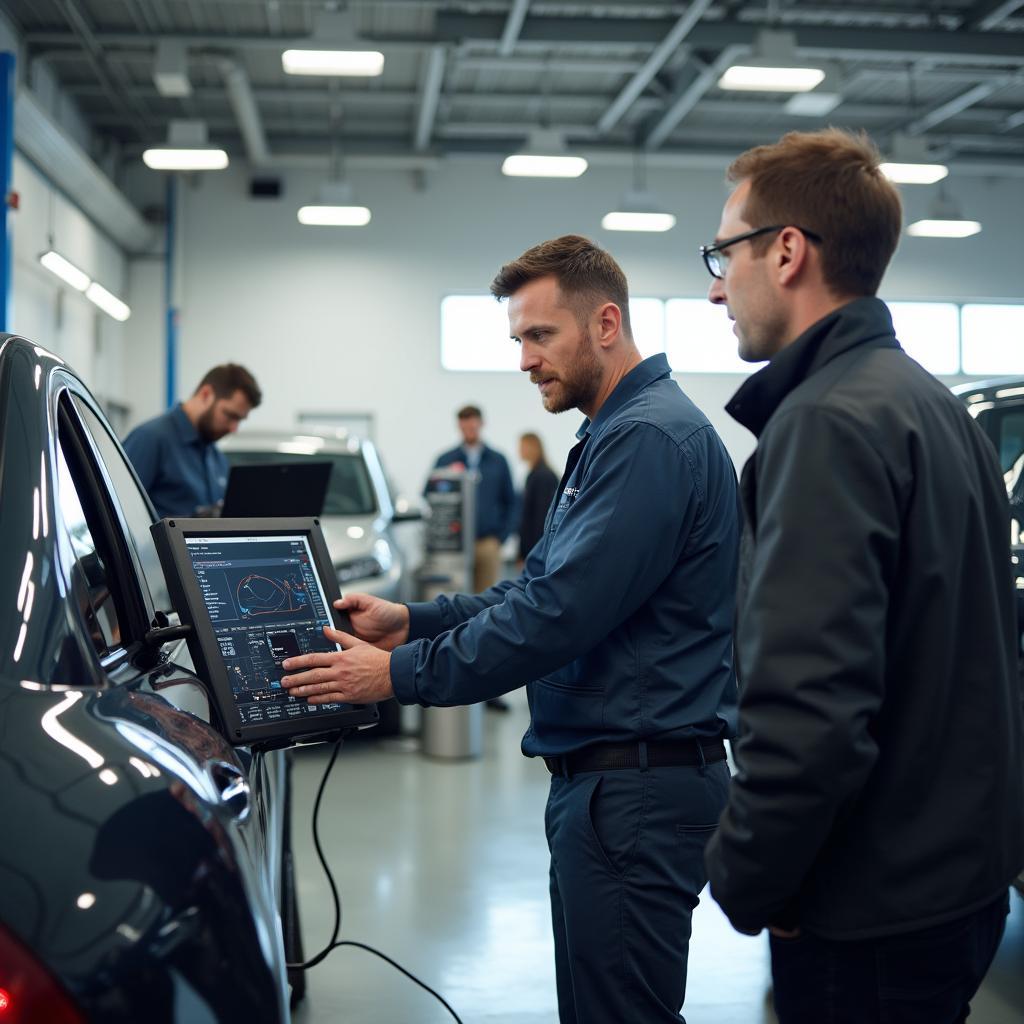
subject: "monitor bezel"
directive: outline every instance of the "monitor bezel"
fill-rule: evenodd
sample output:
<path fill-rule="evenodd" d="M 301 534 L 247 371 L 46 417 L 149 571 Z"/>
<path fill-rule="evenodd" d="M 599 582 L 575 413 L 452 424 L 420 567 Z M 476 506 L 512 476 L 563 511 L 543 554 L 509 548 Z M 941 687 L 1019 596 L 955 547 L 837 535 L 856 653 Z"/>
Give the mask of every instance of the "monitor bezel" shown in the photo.
<path fill-rule="evenodd" d="M 380 718 L 376 704 L 350 705 L 341 710 L 324 713 L 312 721 L 305 717 L 258 724 L 244 724 L 238 712 L 227 671 L 209 614 L 194 572 L 187 544 L 189 537 L 216 536 L 266 537 L 303 535 L 308 541 L 315 572 L 325 595 L 334 627 L 345 632 L 353 631 L 348 616 L 333 607 L 341 595 L 332 561 L 323 536 L 319 517 L 271 518 L 252 517 L 224 519 L 170 517 L 152 525 L 151 530 L 164 573 L 170 597 L 182 623 L 192 627 L 187 640 L 197 676 L 209 687 L 221 730 L 228 742 L 237 746 L 277 746 L 301 742 L 309 737 L 377 723 Z"/>

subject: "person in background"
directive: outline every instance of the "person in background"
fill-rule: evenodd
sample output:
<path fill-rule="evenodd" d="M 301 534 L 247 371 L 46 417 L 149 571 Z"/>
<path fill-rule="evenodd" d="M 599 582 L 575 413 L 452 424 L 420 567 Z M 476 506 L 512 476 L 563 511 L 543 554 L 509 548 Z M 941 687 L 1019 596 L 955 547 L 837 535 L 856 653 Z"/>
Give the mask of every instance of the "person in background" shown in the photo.
<path fill-rule="evenodd" d="M 438 456 L 434 467 L 475 471 L 479 474 L 476 495 L 476 527 L 473 572 L 473 587 L 478 593 L 496 584 L 501 577 L 501 547 L 513 529 L 516 506 L 516 497 L 509 465 L 504 455 L 486 445 L 482 439 L 483 413 L 476 405 L 466 405 L 457 412 L 457 423 L 464 443 Z M 499 695 L 485 700 L 488 710 L 503 712 L 510 710 L 508 702 Z"/>
<path fill-rule="evenodd" d="M 529 553 L 522 573 L 478 595 L 455 594 L 408 606 L 353 593 L 337 604 L 350 613 L 355 635 L 326 631 L 344 651 L 288 658 L 282 685 L 313 703 L 374 701 L 395 695 L 401 703 L 450 707 L 509 692 L 529 680 L 530 725 L 521 743 L 526 756 L 542 757 L 552 777 L 544 824 L 551 856 L 549 880 L 560 1023 L 569 1024 L 681 1024 L 692 914 L 706 879 L 703 851 L 725 803 L 730 778 L 723 739 L 734 735 L 736 685 L 731 660 L 739 524 L 736 477 L 732 462 L 713 426 L 673 380 L 664 353 L 643 360 L 632 338 L 626 277 L 611 255 L 580 235 L 540 243 L 501 269 L 491 285 L 492 295 L 508 300 L 509 333 L 521 346 L 520 365 L 551 414 L 577 409 L 586 416 L 571 450 L 545 536 Z"/>
<path fill-rule="evenodd" d="M 780 1024 L 958 1024 L 1000 945 L 1008 908 L 1008 885 L 1024 864 L 1021 714 L 1006 493 L 995 450 L 958 399 L 902 350 L 877 290 L 901 234 L 901 201 L 868 137 L 831 130 L 786 135 L 778 144 L 748 150 L 728 170 L 735 189 L 725 205 L 716 240 L 701 250 L 712 281 L 709 300 L 727 307 L 743 360 L 770 362 L 746 381 L 726 408 L 759 439 L 740 481 L 746 523 L 737 600 L 736 658 L 740 688 L 738 774 L 706 859 L 713 895 L 737 929 L 752 935 L 769 928 L 775 1005 Z"/>
<path fill-rule="evenodd" d="M 463 440 L 460 445 L 438 456 L 433 468 L 463 469 L 477 472 L 479 476 L 476 494 L 476 518 L 474 574 L 474 590 L 481 591 L 493 586 L 501 578 L 501 546 L 513 530 L 516 507 L 516 498 L 511 473 L 505 456 L 482 441 L 483 413 L 476 405 L 466 405 L 457 412 L 457 424 Z"/>
<path fill-rule="evenodd" d="M 214 367 L 204 376 L 190 398 L 164 413 L 137 426 L 124 440 L 124 448 L 160 517 L 207 514 L 223 500 L 229 467 L 226 458 L 216 447 L 215 442 L 238 429 L 240 424 L 261 401 L 261 391 L 251 373 L 239 364 L 228 363 Z"/>
<path fill-rule="evenodd" d="M 528 465 L 529 471 L 525 482 L 521 508 L 519 528 L 519 561 L 521 566 L 531 550 L 543 535 L 546 518 L 558 485 L 558 477 L 547 463 L 542 441 L 536 433 L 528 432 L 521 435 L 519 443 L 520 459 Z"/>

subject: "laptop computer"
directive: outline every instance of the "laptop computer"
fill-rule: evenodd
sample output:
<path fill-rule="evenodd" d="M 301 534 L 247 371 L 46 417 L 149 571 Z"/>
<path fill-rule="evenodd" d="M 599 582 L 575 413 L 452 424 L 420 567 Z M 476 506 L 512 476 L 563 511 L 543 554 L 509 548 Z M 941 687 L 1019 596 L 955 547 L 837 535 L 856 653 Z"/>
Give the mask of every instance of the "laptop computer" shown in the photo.
<path fill-rule="evenodd" d="M 305 461 L 299 462 L 238 465 L 231 467 L 221 514 L 224 518 L 251 517 L 315 517 L 322 514 L 332 467 L 331 461 Z"/>

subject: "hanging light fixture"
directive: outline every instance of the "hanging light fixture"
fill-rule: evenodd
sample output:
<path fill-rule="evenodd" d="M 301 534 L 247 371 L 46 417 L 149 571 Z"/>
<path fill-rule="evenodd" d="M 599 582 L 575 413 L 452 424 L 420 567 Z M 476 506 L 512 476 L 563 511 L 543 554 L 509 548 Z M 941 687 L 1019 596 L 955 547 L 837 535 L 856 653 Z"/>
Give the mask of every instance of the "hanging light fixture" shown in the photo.
<path fill-rule="evenodd" d="M 948 167 L 944 164 L 935 162 L 924 139 L 908 136 L 902 133 L 894 133 L 891 139 L 889 150 L 890 159 L 880 165 L 880 171 L 893 182 L 901 184 L 933 184 L 945 178 L 948 174 Z"/>
<path fill-rule="evenodd" d="M 719 88 L 726 90 L 784 92 L 808 92 L 824 81 L 825 69 L 801 64 L 796 54 L 796 41 L 794 33 L 762 30 L 757 35 L 752 53 L 740 63 L 730 66 L 723 74 L 717 83 Z"/>
<path fill-rule="evenodd" d="M 300 223 L 309 226 L 362 227 L 371 221 L 371 212 L 368 207 L 354 204 L 351 184 L 344 180 L 339 140 L 341 115 L 341 108 L 336 96 L 329 109 L 328 136 L 331 140 L 328 181 L 321 186 L 314 202 L 300 207 L 297 216 Z"/>
<path fill-rule="evenodd" d="M 197 171 L 220 170 L 226 168 L 229 162 L 226 150 L 208 145 L 207 128 L 205 122 L 192 120 L 171 120 L 168 132 L 168 140 L 165 145 L 149 148 L 143 152 L 143 161 L 150 169 L 172 171 Z"/>
<path fill-rule="evenodd" d="M 646 187 L 646 169 L 643 154 L 637 150 L 634 159 L 633 187 L 627 191 L 617 208 L 604 215 L 601 225 L 603 229 L 613 231 L 664 232 L 674 228 L 676 221 L 675 216 L 665 210 L 653 194 Z"/>
<path fill-rule="evenodd" d="M 351 11 L 337 12 L 322 12 L 316 16 L 312 38 L 315 47 L 287 49 L 282 54 L 282 67 L 285 73 L 295 75 L 344 77 L 375 77 L 383 73 L 384 57 L 381 52 L 365 48 L 358 37 Z"/>
<path fill-rule="evenodd" d="M 588 162 L 582 157 L 569 155 L 566 149 L 564 137 L 559 131 L 545 128 L 531 131 L 521 151 L 506 158 L 501 166 L 502 173 L 507 176 L 522 177 L 576 178 L 587 170 Z"/>
<path fill-rule="evenodd" d="M 930 204 L 928 217 L 911 223 L 907 228 L 907 234 L 914 237 L 949 238 L 965 238 L 979 233 L 982 229 L 981 222 L 965 219 L 958 204 L 941 189 L 939 194 Z"/>

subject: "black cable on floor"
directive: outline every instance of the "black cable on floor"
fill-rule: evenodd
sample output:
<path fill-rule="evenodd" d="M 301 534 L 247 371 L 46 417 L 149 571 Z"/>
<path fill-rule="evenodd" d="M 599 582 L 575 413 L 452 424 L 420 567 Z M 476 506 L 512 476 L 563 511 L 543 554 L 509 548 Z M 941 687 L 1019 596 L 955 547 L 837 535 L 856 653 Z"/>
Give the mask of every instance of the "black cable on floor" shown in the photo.
<path fill-rule="evenodd" d="M 335 919 L 331 937 L 326 947 L 304 963 L 286 963 L 288 969 L 307 970 L 321 963 L 334 949 L 344 946 L 360 948 L 384 960 L 440 1002 L 457 1024 L 463 1023 L 452 1007 L 440 994 L 384 953 L 369 945 L 351 940 L 338 941 L 342 920 L 342 905 L 335 881 L 324 854 L 319 835 L 319 812 L 325 787 L 345 738 L 343 733 L 336 742 L 318 788 L 313 810 L 312 830 L 315 850 L 328 881 L 335 909 Z"/>
<path fill-rule="evenodd" d="M 437 992 L 391 958 L 375 948 L 363 943 L 347 940 L 343 940 L 335 943 L 332 949 L 344 946 L 349 946 L 362 949 L 384 960 L 439 1001 L 455 1021 L 459 1024 L 463 1023 L 451 1005 Z"/>

